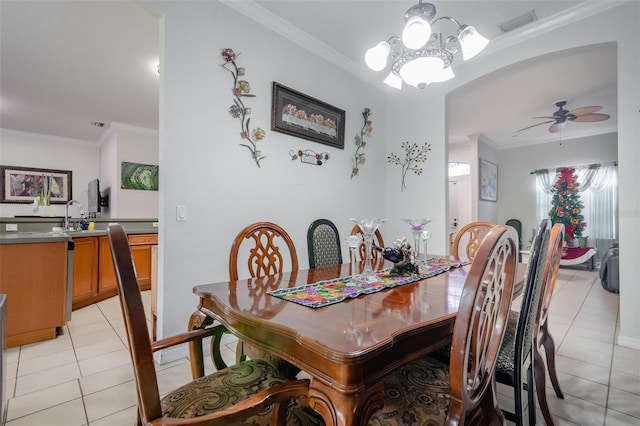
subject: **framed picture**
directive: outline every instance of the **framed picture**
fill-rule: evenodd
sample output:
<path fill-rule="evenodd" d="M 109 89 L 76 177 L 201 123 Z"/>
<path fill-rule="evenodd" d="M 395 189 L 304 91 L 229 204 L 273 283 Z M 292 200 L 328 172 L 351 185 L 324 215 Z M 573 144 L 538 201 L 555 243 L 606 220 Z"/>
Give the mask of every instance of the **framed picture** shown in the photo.
<path fill-rule="evenodd" d="M 480 200 L 497 202 L 497 189 L 498 169 L 497 165 L 481 158 L 480 159 L 479 166 Z"/>
<path fill-rule="evenodd" d="M 51 204 L 64 204 L 72 199 L 72 172 L 63 170 L 45 169 L 29 167 L 0 166 L 0 177 L 1 181 L 0 190 L 0 203 L 21 203 L 28 204 L 33 203 L 34 198 L 39 197 L 43 187 L 43 177 L 48 176 L 52 178 L 51 186 L 50 190 L 51 196 L 50 200 Z"/>
<path fill-rule="evenodd" d="M 141 190 L 158 191 L 159 179 L 159 165 L 153 165 L 129 162 L 121 162 L 121 188 L 126 189 Z"/>
<path fill-rule="evenodd" d="M 313 98 L 273 81 L 271 130 L 295 136 L 344 150 L 345 115 L 345 111 Z"/>

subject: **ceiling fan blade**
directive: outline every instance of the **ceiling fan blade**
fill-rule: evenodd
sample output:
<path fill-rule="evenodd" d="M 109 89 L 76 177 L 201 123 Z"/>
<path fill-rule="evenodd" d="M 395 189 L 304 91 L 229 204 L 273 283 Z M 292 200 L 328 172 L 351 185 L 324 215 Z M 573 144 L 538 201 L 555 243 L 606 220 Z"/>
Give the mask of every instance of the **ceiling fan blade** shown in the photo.
<path fill-rule="evenodd" d="M 582 122 L 595 122 L 608 120 L 610 117 L 610 115 L 599 113 L 592 113 L 588 114 L 580 115 L 571 121 Z"/>
<path fill-rule="evenodd" d="M 537 117 L 533 117 L 531 118 L 538 119 L 554 119 L 555 121 L 556 117 L 552 116 L 539 116 Z"/>
<path fill-rule="evenodd" d="M 571 110 L 569 113 L 575 116 L 579 116 L 587 114 L 590 114 L 601 110 L 604 108 L 601 106 L 584 106 L 586 107 L 582 107 Z"/>
<path fill-rule="evenodd" d="M 537 126 L 547 124 L 552 122 L 556 120 L 551 120 L 544 122 L 535 124 L 521 129 L 517 130 L 517 132 L 523 131 Z"/>

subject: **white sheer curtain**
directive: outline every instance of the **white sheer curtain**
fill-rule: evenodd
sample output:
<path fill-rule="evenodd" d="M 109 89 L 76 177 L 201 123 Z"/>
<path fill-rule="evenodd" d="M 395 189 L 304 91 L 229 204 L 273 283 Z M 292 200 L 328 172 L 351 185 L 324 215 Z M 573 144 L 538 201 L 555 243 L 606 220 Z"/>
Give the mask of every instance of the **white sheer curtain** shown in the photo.
<path fill-rule="evenodd" d="M 615 164 L 607 165 L 595 164 L 587 167 L 576 168 L 577 181 L 580 185 L 580 198 L 584 205 L 583 214 L 587 225 L 584 231 L 583 236 L 599 240 L 618 240 L 617 168 Z M 553 187 L 560 169 L 561 168 L 549 170 L 545 169 L 535 171 L 537 194 L 537 223 L 548 216 L 551 206 Z"/>

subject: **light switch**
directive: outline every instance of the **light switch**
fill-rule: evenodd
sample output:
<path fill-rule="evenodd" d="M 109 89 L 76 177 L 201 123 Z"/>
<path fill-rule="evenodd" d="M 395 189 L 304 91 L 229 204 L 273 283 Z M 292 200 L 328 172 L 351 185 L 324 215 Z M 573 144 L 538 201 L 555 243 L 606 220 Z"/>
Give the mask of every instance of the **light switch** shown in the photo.
<path fill-rule="evenodd" d="M 185 206 L 177 206 L 176 213 L 176 220 L 180 222 L 183 222 L 187 220 L 187 207 Z"/>

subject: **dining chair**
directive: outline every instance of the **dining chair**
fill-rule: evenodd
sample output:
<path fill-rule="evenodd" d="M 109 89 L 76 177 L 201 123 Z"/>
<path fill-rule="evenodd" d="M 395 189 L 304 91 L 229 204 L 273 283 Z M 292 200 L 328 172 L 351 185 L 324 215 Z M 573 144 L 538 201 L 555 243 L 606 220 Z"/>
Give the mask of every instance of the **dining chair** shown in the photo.
<path fill-rule="evenodd" d="M 138 403 L 138 425 L 157 424 L 223 425 L 236 424 L 276 425 L 297 424 L 313 425 L 322 424 L 317 414 L 304 405 L 308 392 L 309 380 L 290 380 L 264 360 L 249 360 L 200 378 L 169 392 L 161 399 L 153 356 L 153 352 L 170 348 L 176 345 L 196 341 L 201 345 L 202 339 L 211 335 L 211 329 L 199 329 L 151 342 L 143 303 L 127 235 L 122 225 L 110 225 L 107 231 L 116 274 L 119 296 L 135 378 Z"/>
<path fill-rule="evenodd" d="M 520 253 L 521 252 L 523 248 L 522 237 L 522 224 L 520 220 L 516 219 L 508 219 L 505 223 L 506 225 L 511 226 L 515 229 L 518 234 L 519 239 L 519 254 L 518 261 L 522 263 L 522 256 Z"/>
<path fill-rule="evenodd" d="M 453 331 L 449 365 L 427 356 L 423 357 L 400 368 L 384 378 L 384 407 L 374 413 L 369 424 L 375 426 L 388 426 L 412 424 L 429 425 L 503 425 L 504 418 L 497 404 L 494 373 L 496 357 L 501 345 L 509 312 L 514 285 L 517 261 L 517 235 L 514 229 L 503 225 L 497 225 L 489 232 L 477 251 L 478 255 L 473 261 L 463 287 Z"/>
<path fill-rule="evenodd" d="M 544 271 L 547 260 L 550 239 L 551 223 L 549 219 L 545 219 L 540 223 L 532 244 L 530 261 L 528 262 L 520 311 L 510 310 L 503 342 L 499 352 L 495 374 L 497 382 L 512 388 L 514 397 L 514 410 L 502 407 L 505 418 L 520 426 L 527 424 L 524 419 L 525 407 L 523 400 L 523 389 L 527 389 L 527 396 L 529 411 L 528 424 L 535 425 L 535 407 L 533 387 L 534 386 L 533 375 L 535 369 L 532 356 L 534 331 L 542 289 L 545 277 Z"/>
<path fill-rule="evenodd" d="M 327 219 L 317 219 L 310 224 L 307 233 L 307 239 L 309 262 L 309 268 L 321 267 L 338 264 L 342 264 L 342 260 L 341 245 L 338 231 L 334 223 Z"/>
<path fill-rule="evenodd" d="M 229 274 L 231 282 L 239 279 L 239 254 L 241 250 L 249 253 L 246 263 L 250 277 L 254 278 L 283 273 L 288 265 L 291 272 L 295 274 L 298 270 L 298 261 L 296 249 L 292 239 L 282 227 L 274 223 L 268 222 L 258 222 L 247 226 L 239 232 L 233 243 L 229 260 Z M 236 351 L 236 362 L 240 362 L 248 356 L 253 359 L 260 358 L 272 363 L 275 367 L 292 377 L 300 371 L 287 362 L 266 352 L 238 340 Z M 212 340 L 212 353 L 216 367 L 225 368 L 226 364 L 222 359 L 221 353 L 222 339 L 222 334 L 216 334 Z"/>
<path fill-rule="evenodd" d="M 459 230 L 454 239 L 451 250 L 453 256 L 457 259 L 461 259 L 460 253 L 464 254 L 465 258 L 471 261 L 473 260 L 484 238 L 495 225 L 494 223 L 481 221 L 476 221 L 465 225 Z M 464 249 L 462 250 L 464 244 Z"/>
<path fill-rule="evenodd" d="M 564 399 L 564 395 L 560 387 L 555 366 L 555 344 L 549 331 L 548 322 L 548 314 L 558 272 L 560 259 L 562 256 L 564 236 L 564 225 L 560 223 L 555 223 L 552 228 L 546 264 L 545 265 L 543 285 L 541 291 L 541 298 L 537 315 L 533 346 L 534 376 L 536 383 L 536 390 L 538 402 L 545 421 L 549 426 L 553 424 L 546 397 L 545 376 L 548 371 L 553 388 L 558 398 Z M 543 346 L 546 358 L 546 368 L 540 352 Z"/>
<path fill-rule="evenodd" d="M 358 251 L 360 259 L 363 260 L 365 259 L 365 251 L 364 234 L 361 229 L 359 225 L 356 224 L 352 229 L 350 235 L 359 235 L 362 237 L 362 241 L 359 247 Z M 374 234 L 373 245 L 375 245 L 383 248 L 385 247 L 383 238 L 378 228 Z M 372 265 L 376 264 L 383 259 L 382 253 L 372 248 Z"/>

